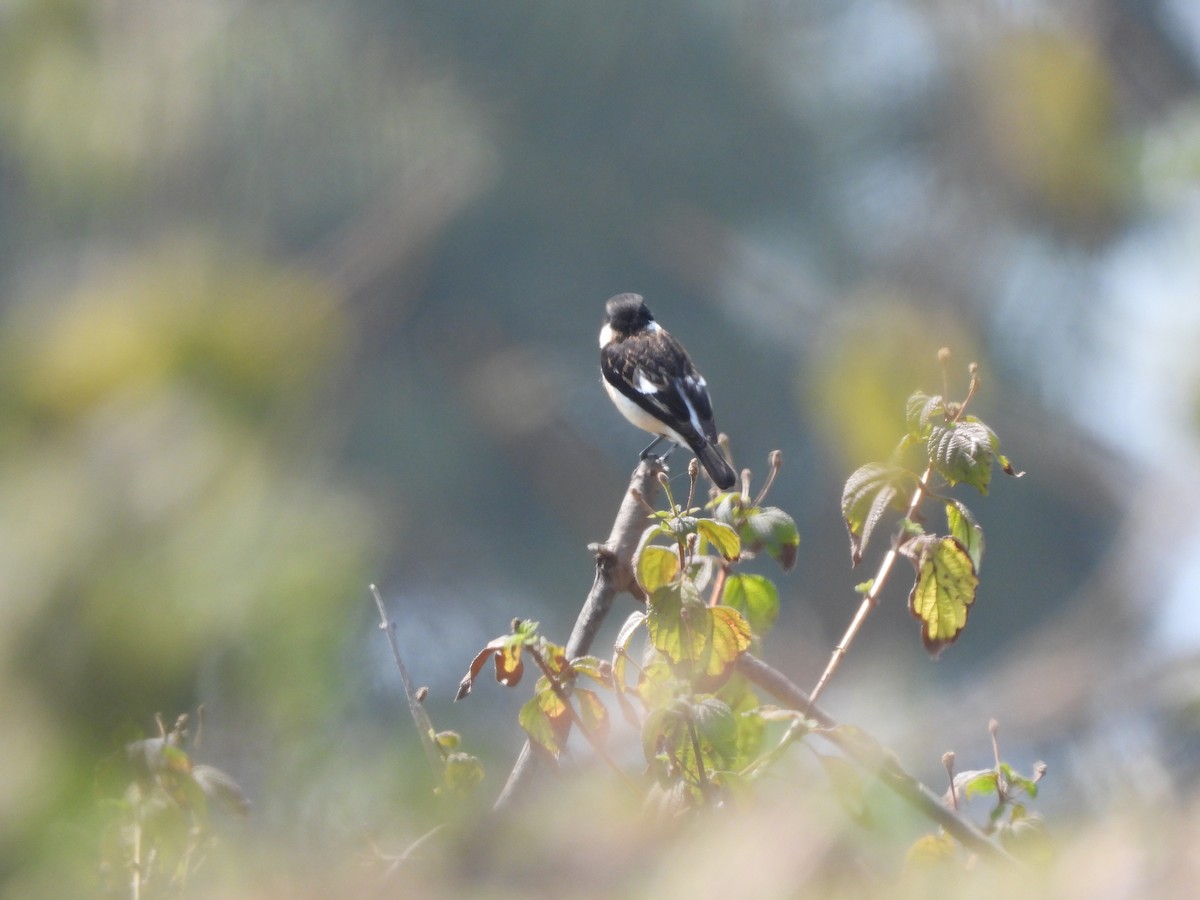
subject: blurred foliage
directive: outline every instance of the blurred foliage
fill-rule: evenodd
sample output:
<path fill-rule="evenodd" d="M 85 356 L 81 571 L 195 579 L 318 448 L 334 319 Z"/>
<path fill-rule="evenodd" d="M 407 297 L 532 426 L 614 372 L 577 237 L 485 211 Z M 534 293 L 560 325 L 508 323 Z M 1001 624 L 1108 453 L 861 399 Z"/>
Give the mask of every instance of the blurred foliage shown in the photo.
<path fill-rule="evenodd" d="M 435 720 L 460 732 L 489 772 L 475 796 L 494 793 L 511 751 L 516 710 L 497 700 L 468 721 L 448 705 L 459 660 L 518 614 L 565 632 L 590 575 L 584 545 L 602 535 L 637 447 L 596 386 L 594 347 L 602 297 L 627 289 L 645 294 L 702 361 L 739 464 L 782 446 L 800 474 L 773 489 L 806 539 L 790 547 L 803 578 L 771 595 L 753 571 L 733 583 L 739 608 L 805 676 L 814 675 L 847 611 L 837 488 L 860 461 L 885 457 L 910 386 L 928 382 L 931 349 L 950 344 L 990 379 L 981 414 L 1003 431 L 1031 474 L 1019 499 L 993 497 L 988 575 L 971 615 L 970 650 L 920 670 L 893 649 L 907 612 L 886 598 L 836 701 L 883 721 L 903 709 L 922 759 L 983 708 L 1010 724 L 1015 757 L 1056 754 L 1066 770 L 1057 799 L 1062 851 L 1043 878 L 1049 896 L 1086 896 L 1114 884 L 1191 885 L 1196 754 L 1173 749 L 1194 735 L 1195 685 L 1183 673 L 1168 692 L 1123 687 L 1155 651 L 1147 598 L 1175 603 L 1182 646 L 1200 634 L 1180 570 L 1180 541 L 1194 532 L 1196 341 L 1197 23 L 1185 1 L 936 5 L 905 0 L 581 2 L 122 0 L 0 0 L 0 821 L 0 895 L 79 896 L 98 890 L 105 815 L 129 782 L 103 773 L 154 721 L 205 702 L 210 717 L 201 757 L 233 776 L 255 803 L 249 824 L 215 818 L 203 883 L 227 895 L 367 893 L 442 811 L 376 644 L 365 585 L 384 584 Z M 445 842 L 405 875 L 413 892 L 516 896 L 553 881 L 645 896 L 728 890 L 779 896 L 803 884 L 833 896 L 883 890 L 988 896 L 1013 880 L 860 868 L 841 811 L 798 807 L 787 788 L 755 818 L 712 819 L 680 838 L 631 827 L 617 792 L 576 784 L 500 832 L 454 819 Z M 874 837 L 899 867 L 907 846 Z M 749 854 L 735 869 L 717 849 Z"/>

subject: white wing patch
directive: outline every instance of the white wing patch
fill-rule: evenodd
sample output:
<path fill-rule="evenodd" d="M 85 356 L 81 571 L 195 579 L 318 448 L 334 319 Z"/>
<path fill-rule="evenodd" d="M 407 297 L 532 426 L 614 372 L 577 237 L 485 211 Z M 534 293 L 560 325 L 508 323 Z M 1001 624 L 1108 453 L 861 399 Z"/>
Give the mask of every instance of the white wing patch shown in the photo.
<path fill-rule="evenodd" d="M 634 387 L 639 393 L 650 395 L 663 391 L 667 388 L 667 384 L 660 382 L 655 382 L 645 370 L 638 368 L 634 374 Z"/>
<path fill-rule="evenodd" d="M 690 397 L 688 389 L 680 392 L 688 411 L 690 421 L 697 434 L 702 435 L 705 433 L 699 417 Z M 684 380 L 692 383 L 694 387 L 695 380 L 690 377 Z"/>

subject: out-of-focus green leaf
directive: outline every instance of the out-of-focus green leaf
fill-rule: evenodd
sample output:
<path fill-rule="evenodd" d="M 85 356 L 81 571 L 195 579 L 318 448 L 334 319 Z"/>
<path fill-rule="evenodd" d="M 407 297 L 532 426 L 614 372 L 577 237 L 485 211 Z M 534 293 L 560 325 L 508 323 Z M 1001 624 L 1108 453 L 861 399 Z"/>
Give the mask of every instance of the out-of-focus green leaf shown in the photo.
<path fill-rule="evenodd" d="M 700 534 L 711 543 L 726 560 L 736 560 L 740 552 L 741 544 L 737 532 L 727 524 L 710 519 L 697 519 L 697 529 Z"/>
<path fill-rule="evenodd" d="M 461 752 L 454 752 L 447 756 L 443 773 L 443 782 L 450 795 L 458 797 L 468 797 L 482 781 L 484 777 L 484 769 L 482 763 L 477 757 Z"/>
<path fill-rule="evenodd" d="M 775 560 L 784 571 L 790 571 L 795 565 L 800 537 L 794 519 L 777 507 L 764 507 L 747 511 L 740 532 L 742 546 L 745 551 L 757 554 L 764 551 Z"/>
<path fill-rule="evenodd" d="M 603 743 L 607 739 L 609 731 L 609 719 L 607 710 L 600 698 L 594 691 L 582 688 L 576 688 L 572 695 L 577 704 L 580 718 L 591 735 Z"/>
<path fill-rule="evenodd" d="M 761 637 L 768 633 L 775 622 L 779 612 L 779 596 L 775 585 L 768 579 L 759 575 L 744 573 L 735 573 L 727 577 L 722 596 L 722 603 L 739 611 L 746 619 L 755 635 Z"/>
<path fill-rule="evenodd" d="M 653 594 L 657 590 L 673 581 L 679 572 L 679 552 L 674 548 L 669 548 L 646 543 L 640 550 L 635 566 L 637 581 L 647 595 Z"/>

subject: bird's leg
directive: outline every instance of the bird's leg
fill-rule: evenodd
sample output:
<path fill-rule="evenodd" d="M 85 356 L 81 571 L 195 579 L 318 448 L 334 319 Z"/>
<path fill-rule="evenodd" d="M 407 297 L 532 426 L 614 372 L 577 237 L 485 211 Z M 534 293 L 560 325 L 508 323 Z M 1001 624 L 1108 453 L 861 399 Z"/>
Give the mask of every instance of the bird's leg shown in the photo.
<path fill-rule="evenodd" d="M 645 459 L 649 458 L 654 448 L 661 442 L 666 439 L 664 435 L 659 435 L 641 452 L 640 459 Z M 674 449 L 674 445 L 672 443 L 672 449 Z"/>

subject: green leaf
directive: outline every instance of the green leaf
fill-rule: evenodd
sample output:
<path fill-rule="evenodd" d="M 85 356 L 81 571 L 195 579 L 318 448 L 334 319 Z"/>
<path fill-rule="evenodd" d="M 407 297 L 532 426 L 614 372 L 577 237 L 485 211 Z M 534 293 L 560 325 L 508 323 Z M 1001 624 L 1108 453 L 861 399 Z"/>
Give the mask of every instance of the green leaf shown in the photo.
<path fill-rule="evenodd" d="M 945 867 L 954 861 L 958 852 L 958 843 L 945 832 L 934 834 L 927 834 L 918 839 L 909 849 L 906 855 L 906 865 L 913 869 L 925 870 Z"/>
<path fill-rule="evenodd" d="M 844 486 L 842 498 L 842 515 L 850 535 L 852 562 L 855 566 L 860 562 L 872 532 L 887 508 L 895 503 L 900 486 L 909 475 L 900 467 L 878 463 L 868 463 L 857 470 L 848 478 Z"/>
<path fill-rule="evenodd" d="M 726 560 L 736 560 L 741 552 L 741 542 L 737 533 L 730 525 L 710 519 L 698 519 L 697 524 L 697 529 L 700 534 L 711 543 Z"/>
<path fill-rule="evenodd" d="M 578 705 L 578 712 L 581 720 L 589 733 L 603 743 L 607 738 L 609 731 L 609 720 L 607 710 L 598 695 L 590 689 L 576 688 L 572 694 Z"/>
<path fill-rule="evenodd" d="M 968 552 L 977 573 L 979 572 L 984 548 L 984 538 L 982 528 L 969 509 L 958 500 L 950 500 L 946 505 L 946 516 L 950 535 L 959 541 Z"/>
<path fill-rule="evenodd" d="M 628 645 L 637 629 L 645 620 L 645 614 L 639 610 L 633 612 L 621 626 L 614 644 L 614 652 L 611 671 L 613 684 L 619 706 L 626 720 L 636 727 L 640 725 L 637 715 L 627 696 L 627 684 L 626 667 L 628 659 Z"/>
<path fill-rule="evenodd" d="M 943 398 L 939 395 L 930 396 L 918 391 L 911 395 L 906 403 L 906 423 L 910 435 L 919 440 L 925 439 L 933 419 L 937 417 L 945 418 L 945 406 Z"/>
<path fill-rule="evenodd" d="M 448 793 L 453 796 L 462 797 L 468 796 L 482 781 L 484 777 L 484 769 L 482 763 L 477 757 L 461 752 L 456 752 L 449 755 L 446 759 L 443 771 L 443 782 Z"/>
<path fill-rule="evenodd" d="M 786 571 L 790 571 L 795 565 L 800 537 L 794 519 L 777 507 L 766 507 L 748 510 L 740 530 L 742 546 L 746 552 L 757 554 L 765 551 Z"/>
<path fill-rule="evenodd" d="M 441 750 L 447 752 L 457 750 L 461 744 L 461 737 L 457 732 L 451 731 L 442 731 L 434 735 L 434 741 Z"/>
<path fill-rule="evenodd" d="M 692 717 L 699 737 L 711 746 L 718 756 L 726 762 L 732 759 L 737 753 L 738 723 L 730 707 L 724 702 L 716 697 L 707 697 L 692 706 Z"/>
<path fill-rule="evenodd" d="M 648 715 L 642 729 L 642 743 L 644 756 L 648 764 L 663 774 L 670 768 L 676 768 L 681 765 L 680 760 L 683 750 L 683 742 L 689 738 L 687 727 L 686 718 L 675 705 L 656 708 Z"/>
<path fill-rule="evenodd" d="M 581 675 L 591 679 L 599 684 L 606 686 L 611 686 L 613 682 L 613 676 L 611 664 L 607 661 L 594 656 L 588 655 L 572 660 L 570 666 L 572 670 L 577 676 Z"/>
<path fill-rule="evenodd" d="M 752 632 L 747 621 L 738 611 L 726 606 L 711 608 L 704 607 L 701 611 L 705 616 L 696 617 L 706 619 L 710 623 L 703 633 L 706 639 L 700 648 L 698 673 L 706 677 L 697 680 L 697 688 L 710 691 L 719 688 L 732 673 L 738 657 L 750 647 L 752 640 Z"/>
<path fill-rule="evenodd" d="M 674 580 L 679 571 L 679 554 L 677 549 L 648 544 L 642 547 L 635 564 L 636 579 L 645 593 L 650 594 Z"/>
<path fill-rule="evenodd" d="M 565 705 L 545 680 L 541 678 L 534 696 L 521 707 L 518 718 L 519 723 L 528 735 L 533 746 L 555 758 L 559 756 L 564 748 L 570 727 L 570 719 Z"/>
<path fill-rule="evenodd" d="M 779 596 L 775 585 L 768 579 L 759 575 L 737 573 L 729 576 L 725 582 L 722 601 L 725 605 L 737 610 L 746 618 L 754 634 L 760 637 L 767 634 L 777 619 L 779 608 Z"/>
<path fill-rule="evenodd" d="M 989 428 L 980 421 L 968 417 L 961 421 L 932 427 L 927 444 L 929 459 L 941 476 L 951 485 L 964 482 L 976 488 L 986 496 L 990 480 L 993 457 L 993 435 Z"/>
<path fill-rule="evenodd" d="M 912 540 L 904 552 L 913 557 L 918 576 L 909 597 L 909 611 L 922 622 L 922 639 L 927 651 L 936 657 L 945 646 L 955 641 L 966 623 L 969 610 L 974 601 L 978 585 L 978 579 L 969 554 L 955 537 L 931 537 Z"/>
<path fill-rule="evenodd" d="M 954 778 L 955 791 L 961 799 L 968 800 L 977 796 L 994 796 L 998 794 L 998 779 L 997 772 L 993 769 L 986 770 L 974 770 L 957 773 Z"/>
<path fill-rule="evenodd" d="M 652 645 L 674 663 L 694 658 L 694 648 L 689 634 L 685 632 L 682 615 L 684 587 L 690 587 L 689 583 L 685 582 L 662 586 L 654 591 L 647 599 L 646 626 Z M 692 605 L 700 605 L 698 595 Z"/>
<path fill-rule="evenodd" d="M 639 674 L 636 690 L 643 703 L 651 710 L 659 708 L 670 702 L 676 692 L 677 682 L 673 669 L 666 657 L 657 653 L 649 663 L 643 666 Z"/>

